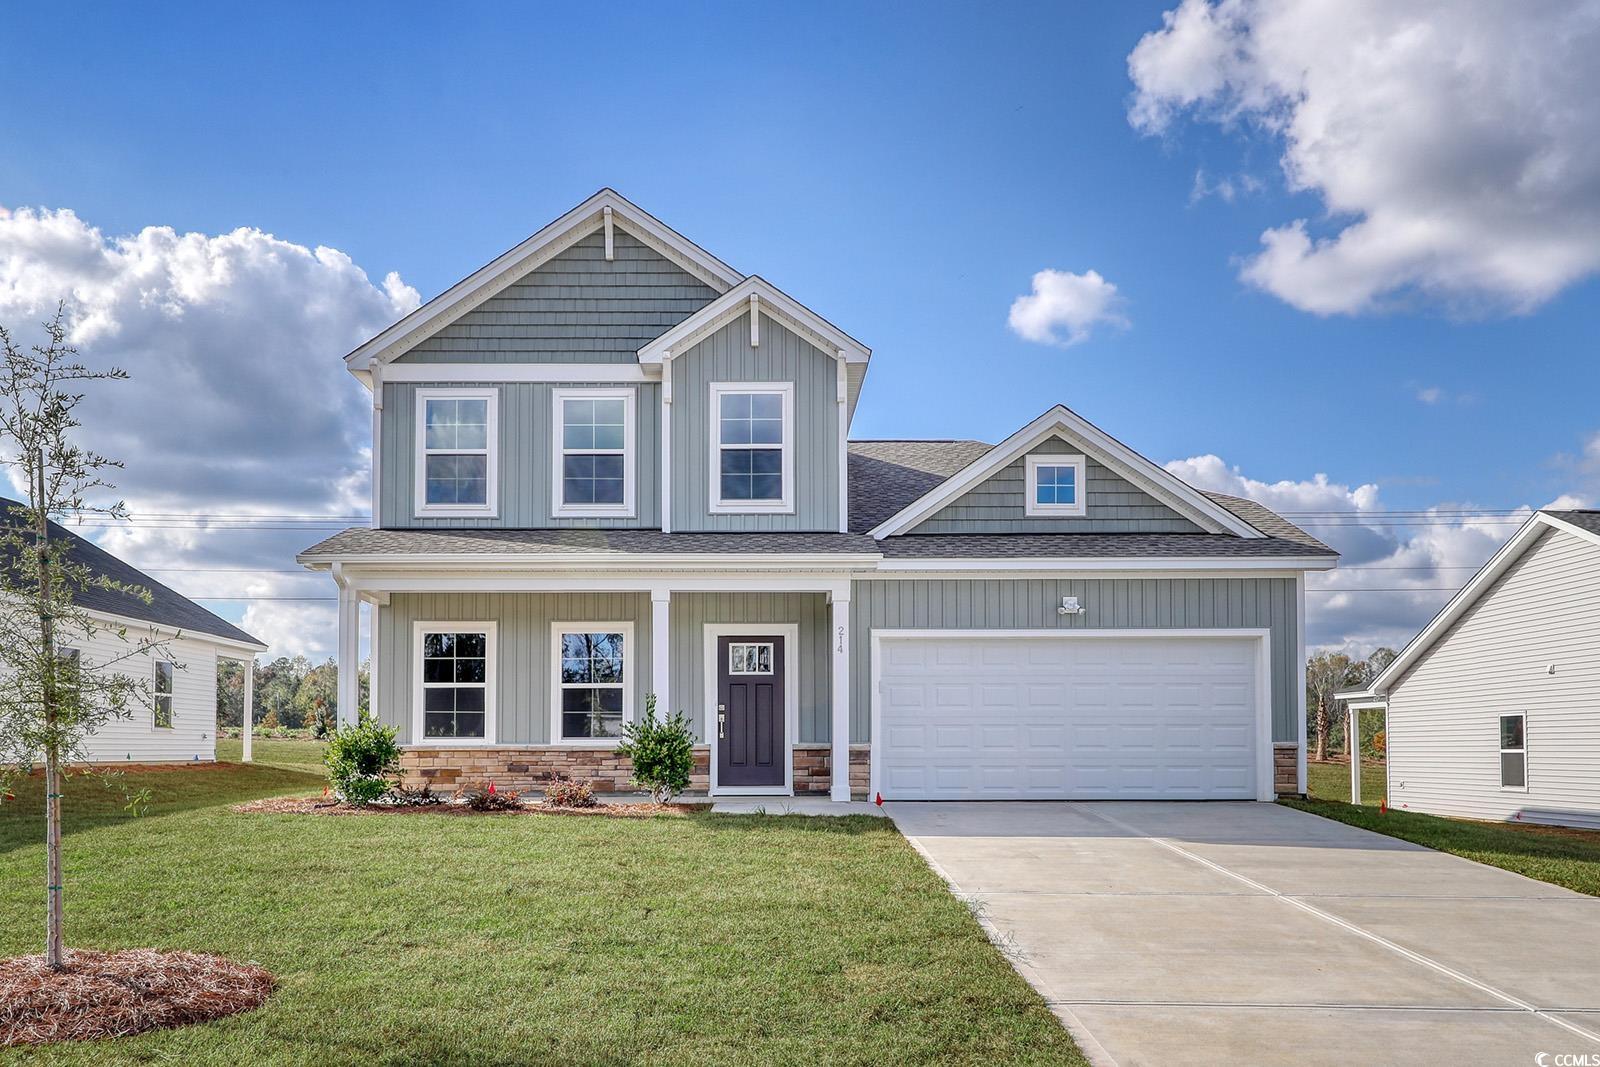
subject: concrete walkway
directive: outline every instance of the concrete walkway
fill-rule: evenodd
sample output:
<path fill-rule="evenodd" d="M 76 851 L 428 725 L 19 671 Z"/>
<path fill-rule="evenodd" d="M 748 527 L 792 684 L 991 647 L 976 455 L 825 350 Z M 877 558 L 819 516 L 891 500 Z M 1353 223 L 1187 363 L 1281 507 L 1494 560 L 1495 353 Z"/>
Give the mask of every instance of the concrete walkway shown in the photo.
<path fill-rule="evenodd" d="M 1536 1064 L 1536 1054 L 1600 1057 L 1600 900 L 1284 807 L 1249 803 L 900 803 L 886 805 L 899 828 L 964 898 L 1097 1063 L 1122 1065 L 1190 1063 L 1317 1064 Z"/>

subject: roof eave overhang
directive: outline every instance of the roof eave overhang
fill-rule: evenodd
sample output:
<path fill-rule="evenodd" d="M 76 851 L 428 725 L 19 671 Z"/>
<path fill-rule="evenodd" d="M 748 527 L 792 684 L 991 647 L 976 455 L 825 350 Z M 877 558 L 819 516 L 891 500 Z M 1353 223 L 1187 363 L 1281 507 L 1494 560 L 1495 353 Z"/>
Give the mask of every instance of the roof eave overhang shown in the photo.
<path fill-rule="evenodd" d="M 1289 557 L 1163 557 L 1141 556 L 1111 557 L 1064 557 L 913 557 L 885 558 L 877 569 L 884 572 L 917 571 L 1077 571 L 1164 571 L 1177 572 L 1200 571 L 1327 571 L 1337 567 L 1337 557 L 1323 556 Z"/>
<path fill-rule="evenodd" d="M 426 568 L 438 570 L 520 572 L 562 572 L 597 569 L 639 571 L 685 571 L 734 570 L 750 572 L 857 570 L 873 568 L 882 557 L 875 553 L 715 554 L 668 553 L 637 554 L 606 552 L 534 556 L 516 553 L 450 554 L 381 553 L 377 554 L 301 554 L 296 561 L 312 570 L 328 570 L 336 563 L 345 568 Z"/>

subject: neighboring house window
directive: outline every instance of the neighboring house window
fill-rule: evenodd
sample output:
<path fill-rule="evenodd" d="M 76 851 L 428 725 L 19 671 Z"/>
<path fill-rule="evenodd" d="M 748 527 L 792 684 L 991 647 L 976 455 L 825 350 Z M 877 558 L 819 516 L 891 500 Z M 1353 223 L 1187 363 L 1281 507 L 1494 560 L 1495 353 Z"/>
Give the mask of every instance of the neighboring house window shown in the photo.
<path fill-rule="evenodd" d="M 631 701 L 629 691 L 628 662 L 632 641 L 631 623 L 592 623 L 588 624 L 558 624 L 555 628 L 555 684 L 553 737 L 562 742 L 611 742 L 620 738 L 623 724 L 631 720 Z"/>
<path fill-rule="evenodd" d="M 634 515 L 634 390 L 601 389 L 553 389 L 554 463 L 553 479 L 554 511 L 556 515 L 594 517 Z"/>
<path fill-rule="evenodd" d="M 494 631 L 493 624 L 436 624 L 417 624 L 418 706 L 415 725 L 422 744 L 489 742 L 493 740 L 492 702 Z"/>
<path fill-rule="evenodd" d="M 418 414 L 416 476 L 417 512 L 421 515 L 493 515 L 496 505 L 497 465 L 497 390 L 419 391 L 415 394 Z"/>
<path fill-rule="evenodd" d="M 153 726 L 160 728 L 171 728 L 173 724 L 173 699 L 175 666 L 172 662 L 158 659 L 155 663 L 154 674 Z"/>
<path fill-rule="evenodd" d="M 732 513 L 793 510 L 793 388 L 791 383 L 714 383 L 711 388 L 712 414 L 714 419 L 711 478 L 711 511 Z"/>
<path fill-rule="evenodd" d="M 1501 788 L 1522 790 L 1527 788 L 1526 761 L 1525 713 L 1517 713 L 1499 716 Z"/>
<path fill-rule="evenodd" d="M 1085 460 L 1083 456 L 1065 455 L 1034 455 L 1026 457 L 1026 514 L 1032 516 L 1083 516 L 1086 512 Z"/>

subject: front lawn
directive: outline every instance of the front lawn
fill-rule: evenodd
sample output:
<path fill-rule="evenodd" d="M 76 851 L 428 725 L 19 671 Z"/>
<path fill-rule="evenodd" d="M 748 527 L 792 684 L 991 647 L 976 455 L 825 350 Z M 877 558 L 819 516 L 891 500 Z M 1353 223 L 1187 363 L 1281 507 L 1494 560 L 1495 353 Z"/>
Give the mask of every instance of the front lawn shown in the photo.
<path fill-rule="evenodd" d="M 1344 802 L 1284 799 L 1280 803 L 1332 819 L 1450 853 L 1590 895 L 1600 896 L 1600 833 L 1555 827 L 1477 822 L 1392 809 L 1381 815 L 1376 807 L 1354 806 Z"/>
<path fill-rule="evenodd" d="M 67 784 L 67 927 L 69 944 L 106 949 L 142 946 L 214 952 L 262 963 L 281 980 L 265 1009 L 219 1022 L 110 1042 L 45 1047 L 26 1059 L 38 1063 L 173 1063 L 580 1064 L 1084 1062 L 1053 1015 L 986 939 L 972 917 L 885 820 L 703 815 L 649 819 L 519 817 L 242 815 L 226 805 L 281 793 L 321 791 L 315 746 L 305 742 L 257 742 L 256 764 L 128 773 L 127 784 L 152 788 L 153 804 L 143 817 L 126 814 L 121 793 L 75 779 Z M 41 783 L 32 778 L 0 810 L 0 957 L 41 951 L 42 925 Z"/>
<path fill-rule="evenodd" d="M 1348 803 L 1350 799 L 1350 770 L 1348 762 L 1321 762 L 1307 760 L 1307 789 L 1312 798 Z M 1362 768 L 1362 804 L 1375 807 L 1385 798 L 1387 790 L 1386 764 L 1380 762 L 1364 761 Z"/>

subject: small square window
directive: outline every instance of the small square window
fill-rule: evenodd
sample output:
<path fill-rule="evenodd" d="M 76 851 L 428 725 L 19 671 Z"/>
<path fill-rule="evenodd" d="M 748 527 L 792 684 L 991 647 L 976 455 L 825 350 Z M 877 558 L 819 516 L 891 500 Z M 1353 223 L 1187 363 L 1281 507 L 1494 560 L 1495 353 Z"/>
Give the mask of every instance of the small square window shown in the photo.
<path fill-rule="evenodd" d="M 1026 457 L 1025 513 L 1029 516 L 1046 517 L 1057 516 L 1069 517 L 1086 515 L 1085 457 L 1074 455 L 1040 454 Z"/>

